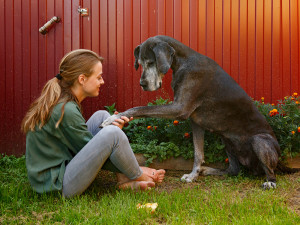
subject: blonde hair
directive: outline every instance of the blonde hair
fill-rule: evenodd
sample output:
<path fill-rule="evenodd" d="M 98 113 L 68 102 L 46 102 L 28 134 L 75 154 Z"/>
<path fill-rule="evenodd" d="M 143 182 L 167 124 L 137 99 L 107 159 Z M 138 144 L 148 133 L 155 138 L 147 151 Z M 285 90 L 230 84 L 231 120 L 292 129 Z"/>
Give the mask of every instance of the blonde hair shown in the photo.
<path fill-rule="evenodd" d="M 50 117 L 53 109 L 55 105 L 59 102 L 63 102 L 61 118 L 56 122 L 56 128 L 58 127 L 63 118 L 64 112 L 64 107 L 67 102 L 71 101 L 75 101 L 80 107 L 80 104 L 77 99 L 72 93 L 71 88 L 77 79 L 79 75 L 83 74 L 88 77 L 94 72 L 93 69 L 96 64 L 100 61 L 102 63 L 104 59 L 94 52 L 89 50 L 83 49 L 79 49 L 70 52 L 65 55 L 62 59 L 59 66 L 59 72 L 62 79 L 60 80 L 55 77 L 49 80 L 45 85 L 42 90 L 40 97 L 35 100 L 31 105 L 29 109 L 22 122 L 21 129 L 25 134 L 29 131 L 34 131 L 36 126 L 38 125 L 40 129 L 46 124 Z"/>

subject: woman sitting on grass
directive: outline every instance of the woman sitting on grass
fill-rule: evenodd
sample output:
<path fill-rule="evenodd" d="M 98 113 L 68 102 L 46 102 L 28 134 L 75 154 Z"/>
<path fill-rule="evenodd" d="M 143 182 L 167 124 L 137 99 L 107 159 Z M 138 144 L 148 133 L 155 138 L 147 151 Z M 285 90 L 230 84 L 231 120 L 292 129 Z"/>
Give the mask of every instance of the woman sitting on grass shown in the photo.
<path fill-rule="evenodd" d="M 41 193 L 57 190 L 62 191 L 63 196 L 68 197 L 80 194 L 88 188 L 95 178 L 101 168 L 112 171 L 117 173 L 118 185 L 120 189 L 146 190 L 154 187 L 156 183 L 163 182 L 165 170 L 157 170 L 145 167 L 140 167 L 134 155 L 127 138 L 122 129 L 125 123 L 129 122 L 132 118 L 123 117 L 112 124 L 102 129 L 98 127 L 110 114 L 105 111 L 96 111 L 86 123 L 82 115 L 80 103 L 87 97 L 98 96 L 100 87 L 104 82 L 102 75 L 102 58 L 90 50 L 80 49 L 66 54 L 61 61 L 58 74 L 46 83 L 39 98 L 33 102 L 22 123 L 22 129 L 26 136 L 26 164 L 29 180 L 34 190 Z"/>

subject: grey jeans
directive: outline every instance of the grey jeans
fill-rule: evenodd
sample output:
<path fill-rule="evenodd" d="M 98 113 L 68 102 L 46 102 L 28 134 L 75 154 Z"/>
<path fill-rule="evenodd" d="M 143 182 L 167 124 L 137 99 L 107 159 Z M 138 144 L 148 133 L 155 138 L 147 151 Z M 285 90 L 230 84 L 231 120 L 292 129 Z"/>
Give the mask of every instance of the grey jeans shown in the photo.
<path fill-rule="evenodd" d="M 82 192 L 86 190 L 93 181 L 102 167 L 103 167 L 114 172 L 120 172 L 126 175 L 130 179 L 134 180 L 142 175 L 142 171 L 138 164 L 138 163 L 131 148 L 127 137 L 123 131 L 119 127 L 112 125 L 100 129 L 99 126 L 109 115 L 109 113 L 101 110 L 94 113 L 86 123 L 89 131 L 91 132 L 94 137 L 84 146 L 68 164 L 66 168 L 63 180 L 63 197 L 70 197 L 81 194 Z"/>

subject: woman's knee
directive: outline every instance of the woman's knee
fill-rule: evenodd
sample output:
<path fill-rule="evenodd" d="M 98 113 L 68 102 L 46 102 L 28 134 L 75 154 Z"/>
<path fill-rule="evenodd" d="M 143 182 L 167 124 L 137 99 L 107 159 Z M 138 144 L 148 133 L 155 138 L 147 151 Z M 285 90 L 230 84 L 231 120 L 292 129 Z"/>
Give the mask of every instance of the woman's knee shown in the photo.
<path fill-rule="evenodd" d="M 102 127 L 101 133 L 109 138 L 115 139 L 117 138 L 119 140 L 124 140 L 128 141 L 128 139 L 125 133 L 118 127 L 113 125 L 108 125 L 110 126 L 107 126 L 103 128 Z"/>
<path fill-rule="evenodd" d="M 95 112 L 92 116 L 93 117 L 95 117 L 100 120 L 104 120 L 103 121 L 109 117 L 110 117 L 110 115 L 107 111 L 103 110 L 99 110 Z"/>

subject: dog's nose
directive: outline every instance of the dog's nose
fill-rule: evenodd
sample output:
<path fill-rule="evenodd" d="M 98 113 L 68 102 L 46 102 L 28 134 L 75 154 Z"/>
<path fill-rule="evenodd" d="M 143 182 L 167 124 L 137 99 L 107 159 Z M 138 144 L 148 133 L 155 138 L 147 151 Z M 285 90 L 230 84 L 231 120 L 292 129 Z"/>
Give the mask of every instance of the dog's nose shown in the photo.
<path fill-rule="evenodd" d="M 140 86 L 144 88 L 147 86 L 147 82 L 143 80 L 140 80 Z"/>

